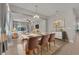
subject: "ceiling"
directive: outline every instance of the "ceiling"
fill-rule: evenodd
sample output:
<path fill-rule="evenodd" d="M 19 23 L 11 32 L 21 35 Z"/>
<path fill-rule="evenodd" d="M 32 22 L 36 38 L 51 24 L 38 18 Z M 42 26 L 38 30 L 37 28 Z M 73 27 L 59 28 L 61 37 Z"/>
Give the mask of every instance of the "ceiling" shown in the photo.
<path fill-rule="evenodd" d="M 77 3 L 13 3 L 11 4 L 25 9 L 29 10 L 33 12 L 35 12 L 35 5 L 38 5 L 38 13 L 46 16 L 50 16 L 54 14 L 54 12 L 55 14 L 57 10 L 58 11 L 62 12 L 62 10 L 67 10 L 67 8 L 73 8 L 71 7 L 76 8 L 78 8 L 79 6 L 79 4 Z"/>

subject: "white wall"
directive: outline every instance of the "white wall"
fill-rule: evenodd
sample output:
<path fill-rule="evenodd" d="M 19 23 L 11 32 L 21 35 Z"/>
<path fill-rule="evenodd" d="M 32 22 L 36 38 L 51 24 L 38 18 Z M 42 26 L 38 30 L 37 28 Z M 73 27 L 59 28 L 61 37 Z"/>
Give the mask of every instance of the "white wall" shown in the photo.
<path fill-rule="evenodd" d="M 50 32 L 55 31 L 55 28 L 53 26 L 53 22 L 55 18 L 54 17 L 50 17 L 48 20 L 48 30 L 46 31 Z"/>
<path fill-rule="evenodd" d="M 16 17 L 18 17 L 18 19 L 14 19 L 14 21 L 18 21 L 25 22 L 27 21 L 27 19 L 31 18 L 32 21 L 33 20 L 35 19 L 32 19 L 33 15 L 36 15 L 32 12 L 30 12 L 24 9 L 14 6 L 11 6 L 10 4 L 11 11 L 14 12 L 15 12 L 15 14 L 21 14 Z M 34 21 L 32 25 L 34 25 L 38 23 L 39 23 L 40 28 L 39 26 L 39 28 L 41 32 L 46 32 L 46 26 L 45 17 L 44 16 L 40 16 L 40 19 L 39 19 L 35 21 Z M 21 19 L 22 18 L 18 16 L 20 16 L 20 15 L 25 17 L 23 18 L 25 19 Z M 17 12 L 18 12 L 19 13 L 17 13 Z M 31 14 L 31 15 L 30 16 L 30 14 Z M 29 30 L 30 30 L 30 29 L 29 28 Z M 20 18 L 20 19 L 19 19 L 19 18 Z"/>
<path fill-rule="evenodd" d="M 34 25 L 39 24 L 39 30 L 42 32 L 46 32 L 46 20 L 40 18 L 35 20 L 35 19 L 32 18 L 31 21 L 33 21 L 31 25 L 30 23 L 30 27 L 32 26 L 36 26 Z M 19 18 L 19 17 L 18 15 L 18 19 L 13 19 L 13 21 L 22 22 L 27 22 L 27 18 L 28 20 L 29 18 L 27 15 L 26 18 L 21 18 L 23 19 Z M 31 29 L 32 28 L 28 29 L 31 30 Z M 27 27 L 27 26 L 26 25 L 26 27 Z"/>
<path fill-rule="evenodd" d="M 73 9 L 72 8 L 68 8 L 65 10 L 61 10 L 65 12 L 63 14 L 61 13 L 64 18 L 65 22 L 65 30 L 67 33 L 69 38 L 69 42 L 73 42 L 75 38 L 75 26 L 76 22 L 74 12 L 73 14 Z M 52 32 L 56 30 L 55 29 L 53 26 L 53 21 L 56 19 L 55 16 L 51 16 L 48 20 L 48 32 Z"/>
<path fill-rule="evenodd" d="M 62 20 L 62 22 L 61 26 L 64 27 L 64 19 L 63 12 L 59 11 L 58 14 L 56 11 L 55 14 L 49 17 L 47 21 L 48 21 L 48 32 L 56 31 L 56 29 L 54 25 L 54 22 L 57 20 Z M 57 29 L 59 29 L 58 27 Z M 62 9 L 62 11 L 63 11 L 63 10 Z"/>
<path fill-rule="evenodd" d="M 76 26 L 76 21 L 75 16 L 73 10 L 74 9 L 69 9 L 68 11 L 67 9 L 67 13 L 66 11 L 64 15 L 65 19 L 65 27 L 66 25 L 65 30 L 67 31 L 70 43 L 71 42 L 73 42 L 76 38 L 75 39 L 76 32 L 75 34 Z"/>
<path fill-rule="evenodd" d="M 40 32 L 46 32 L 46 20 L 41 19 L 37 19 L 39 20 L 35 20 L 33 23 L 33 27 L 34 26 L 37 24 L 39 24 L 39 28 Z"/>

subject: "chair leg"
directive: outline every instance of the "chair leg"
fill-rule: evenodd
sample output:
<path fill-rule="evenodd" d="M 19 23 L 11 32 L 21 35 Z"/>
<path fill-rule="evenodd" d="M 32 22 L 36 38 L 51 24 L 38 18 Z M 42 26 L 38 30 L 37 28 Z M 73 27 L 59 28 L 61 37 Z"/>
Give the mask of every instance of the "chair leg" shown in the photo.
<path fill-rule="evenodd" d="M 28 55 L 32 55 L 33 53 L 33 49 L 28 51 Z"/>
<path fill-rule="evenodd" d="M 55 45 L 55 39 L 54 41 L 54 47 Z"/>
<path fill-rule="evenodd" d="M 43 46 L 41 46 L 41 56 L 43 52 Z"/>
<path fill-rule="evenodd" d="M 49 51 L 49 47 L 47 42 L 47 53 Z"/>
<path fill-rule="evenodd" d="M 49 51 L 51 46 L 50 42 L 49 41 Z"/>
<path fill-rule="evenodd" d="M 33 50 L 34 54 L 38 54 L 38 48 L 36 48 Z"/>
<path fill-rule="evenodd" d="M 28 48 L 25 49 L 25 54 L 28 54 Z"/>
<path fill-rule="evenodd" d="M 42 45 L 41 47 L 41 56 L 42 54 Z"/>
<path fill-rule="evenodd" d="M 39 46 L 37 47 L 38 53 L 39 55 L 40 52 L 40 47 Z"/>

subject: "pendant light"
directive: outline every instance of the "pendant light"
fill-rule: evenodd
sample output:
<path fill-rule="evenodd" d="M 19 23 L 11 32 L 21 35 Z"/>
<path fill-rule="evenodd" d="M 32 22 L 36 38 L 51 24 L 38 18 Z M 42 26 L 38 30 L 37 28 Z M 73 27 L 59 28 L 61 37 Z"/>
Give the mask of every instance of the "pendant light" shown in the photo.
<path fill-rule="evenodd" d="M 36 10 L 35 13 L 36 13 L 33 17 L 33 18 L 38 19 L 39 19 L 39 15 L 37 13 L 38 9 L 38 5 L 35 5 Z"/>

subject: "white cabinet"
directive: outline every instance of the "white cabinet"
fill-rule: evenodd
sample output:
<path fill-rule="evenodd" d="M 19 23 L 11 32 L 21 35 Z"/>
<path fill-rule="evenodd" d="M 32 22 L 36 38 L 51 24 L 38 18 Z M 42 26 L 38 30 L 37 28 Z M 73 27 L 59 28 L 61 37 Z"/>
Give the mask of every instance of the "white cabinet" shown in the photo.
<path fill-rule="evenodd" d="M 55 33 L 55 38 L 60 39 L 62 39 L 62 32 L 52 32 Z"/>

